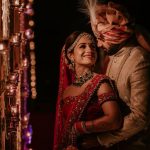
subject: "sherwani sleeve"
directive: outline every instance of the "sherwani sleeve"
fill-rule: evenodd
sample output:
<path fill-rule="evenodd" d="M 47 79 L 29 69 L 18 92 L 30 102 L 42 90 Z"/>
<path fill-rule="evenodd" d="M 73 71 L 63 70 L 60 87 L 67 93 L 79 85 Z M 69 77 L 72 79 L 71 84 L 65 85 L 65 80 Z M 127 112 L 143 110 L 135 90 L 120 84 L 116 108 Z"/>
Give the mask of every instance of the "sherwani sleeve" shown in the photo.
<path fill-rule="evenodd" d="M 135 59 L 139 59 L 138 63 L 134 66 L 134 70 L 130 75 L 128 81 L 129 79 L 130 88 L 131 92 L 130 93 L 130 97 L 129 101 L 130 101 L 128 105 L 131 111 L 128 115 L 124 117 L 124 120 L 122 128 L 116 131 L 108 132 L 104 133 L 100 133 L 97 137 L 98 140 L 100 144 L 105 146 L 108 147 L 109 147 L 115 144 L 128 139 L 137 134 L 146 128 L 149 120 L 149 115 L 148 111 L 150 108 L 150 63 L 150 59 L 145 60 L 142 55 L 138 58 Z"/>

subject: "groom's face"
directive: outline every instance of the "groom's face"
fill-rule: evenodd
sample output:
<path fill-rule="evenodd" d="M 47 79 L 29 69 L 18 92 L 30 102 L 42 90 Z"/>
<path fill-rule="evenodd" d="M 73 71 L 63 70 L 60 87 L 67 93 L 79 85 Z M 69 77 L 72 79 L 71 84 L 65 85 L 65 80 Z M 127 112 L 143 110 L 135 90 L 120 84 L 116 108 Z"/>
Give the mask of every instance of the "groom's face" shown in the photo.
<path fill-rule="evenodd" d="M 95 35 L 97 39 L 97 46 L 107 52 L 113 48 L 116 46 L 114 45 L 118 45 L 118 43 L 114 41 L 116 37 L 112 36 L 112 29 L 115 30 L 115 26 L 117 27 L 122 26 L 126 26 L 126 25 L 129 21 L 130 20 L 129 15 L 124 7 L 118 4 L 111 2 L 107 3 L 109 4 L 96 4 L 96 5 L 93 12 L 94 16 L 93 14 L 93 18 L 91 14 L 91 25 L 93 32 Z"/>

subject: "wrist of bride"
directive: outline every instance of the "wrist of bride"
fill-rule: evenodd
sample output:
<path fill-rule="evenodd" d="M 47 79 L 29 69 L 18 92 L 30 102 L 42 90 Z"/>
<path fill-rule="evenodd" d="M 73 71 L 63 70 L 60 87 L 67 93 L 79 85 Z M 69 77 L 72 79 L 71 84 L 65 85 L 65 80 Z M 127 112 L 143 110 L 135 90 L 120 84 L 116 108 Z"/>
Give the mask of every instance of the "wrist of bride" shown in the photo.
<path fill-rule="evenodd" d="M 80 122 L 76 122 L 73 127 L 76 132 L 78 135 L 89 134 L 94 132 L 94 121 L 78 121 Z"/>

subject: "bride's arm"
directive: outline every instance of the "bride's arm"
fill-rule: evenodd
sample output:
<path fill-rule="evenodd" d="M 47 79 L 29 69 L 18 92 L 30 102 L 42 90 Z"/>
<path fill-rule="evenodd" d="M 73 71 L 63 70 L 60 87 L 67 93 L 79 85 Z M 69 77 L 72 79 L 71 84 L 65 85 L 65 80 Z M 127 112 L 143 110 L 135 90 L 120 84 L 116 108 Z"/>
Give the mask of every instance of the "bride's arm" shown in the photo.
<path fill-rule="evenodd" d="M 115 130 L 120 128 L 122 124 L 122 119 L 119 106 L 118 105 L 116 97 L 111 87 L 108 83 L 102 83 L 97 92 L 98 100 L 101 105 L 104 114 L 103 116 L 98 118 L 94 120 L 88 121 L 84 121 L 76 122 L 74 126 L 75 129 L 78 133 L 79 134 L 91 133 L 102 132 L 106 131 Z"/>

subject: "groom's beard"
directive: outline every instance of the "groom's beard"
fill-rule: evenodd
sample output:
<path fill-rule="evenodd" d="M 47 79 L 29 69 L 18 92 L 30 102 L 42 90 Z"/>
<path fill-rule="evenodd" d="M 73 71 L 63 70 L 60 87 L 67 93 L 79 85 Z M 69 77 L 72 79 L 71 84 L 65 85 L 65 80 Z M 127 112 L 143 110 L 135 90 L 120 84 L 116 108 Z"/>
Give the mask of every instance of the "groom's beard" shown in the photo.
<path fill-rule="evenodd" d="M 127 39 L 128 40 L 121 42 L 123 43 L 117 44 L 112 45 L 109 49 L 104 48 L 100 48 L 106 52 L 106 54 L 110 56 L 115 54 L 124 46 L 128 43 L 133 43 L 131 42 L 135 39 L 133 38 L 131 38 Z"/>
<path fill-rule="evenodd" d="M 99 48 L 102 49 L 104 51 L 105 51 L 106 54 L 110 56 L 113 55 L 118 52 L 121 47 L 120 48 L 120 44 L 116 45 L 111 46 L 109 49 L 103 48 Z"/>

